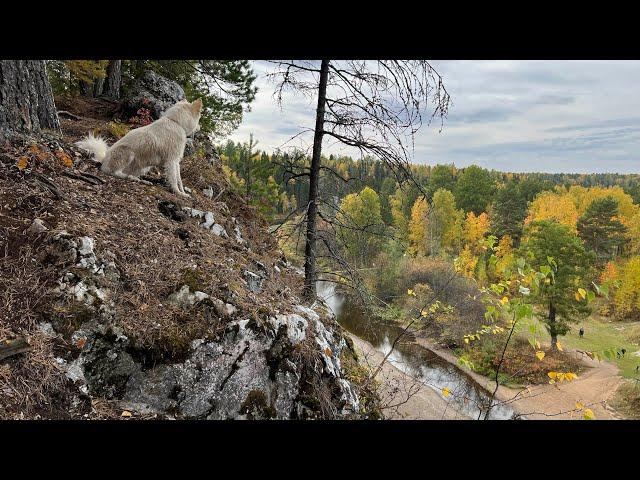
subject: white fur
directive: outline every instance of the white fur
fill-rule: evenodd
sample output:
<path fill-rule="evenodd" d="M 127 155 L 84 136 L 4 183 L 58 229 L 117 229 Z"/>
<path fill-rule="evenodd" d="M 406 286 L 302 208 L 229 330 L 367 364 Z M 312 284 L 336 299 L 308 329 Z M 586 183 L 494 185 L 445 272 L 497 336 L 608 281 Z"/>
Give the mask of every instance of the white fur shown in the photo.
<path fill-rule="evenodd" d="M 108 145 L 104 139 L 101 136 L 95 137 L 91 131 L 83 140 L 76 142 L 77 146 L 92 153 L 93 153 L 95 161 L 101 162 L 105 157 L 108 149 Z"/>
<path fill-rule="evenodd" d="M 180 162 L 183 156 L 186 143 L 186 137 L 199 129 L 199 121 L 201 113 L 202 103 L 199 99 L 191 103 L 185 100 L 179 102 L 164 112 L 161 118 L 146 126 L 132 130 L 110 147 L 100 137 L 96 138 L 91 133 L 84 139 L 76 143 L 80 147 L 93 153 L 96 159 L 102 162 L 101 170 L 107 174 L 148 184 L 150 183 L 138 178 L 155 166 L 163 166 L 169 183 L 176 194 L 188 196 L 184 189 L 180 173 Z"/>

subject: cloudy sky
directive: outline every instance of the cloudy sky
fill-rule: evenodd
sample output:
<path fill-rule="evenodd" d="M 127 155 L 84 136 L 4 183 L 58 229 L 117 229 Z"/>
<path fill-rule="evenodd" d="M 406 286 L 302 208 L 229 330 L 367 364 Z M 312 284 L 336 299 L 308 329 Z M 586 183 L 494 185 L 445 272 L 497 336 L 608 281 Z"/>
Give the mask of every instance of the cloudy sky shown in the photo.
<path fill-rule="evenodd" d="M 441 74 L 452 101 L 449 114 L 441 131 L 439 121 L 430 127 L 425 126 L 417 133 L 414 158 L 415 163 L 452 163 L 460 167 L 475 164 L 501 171 L 590 172 L 640 173 L 640 61 L 475 61 L 432 61 L 432 65 Z M 286 95 L 281 110 L 273 96 L 274 85 L 264 76 L 274 68 L 265 62 L 254 62 L 259 92 L 241 126 L 231 137 L 236 141 L 247 141 L 250 132 L 259 143 L 258 149 L 271 151 L 278 147 L 311 145 L 309 136 L 286 143 L 294 134 L 314 125 L 314 100 L 293 94 Z M 323 146 L 327 153 L 346 154 L 354 153 L 327 139 Z"/>

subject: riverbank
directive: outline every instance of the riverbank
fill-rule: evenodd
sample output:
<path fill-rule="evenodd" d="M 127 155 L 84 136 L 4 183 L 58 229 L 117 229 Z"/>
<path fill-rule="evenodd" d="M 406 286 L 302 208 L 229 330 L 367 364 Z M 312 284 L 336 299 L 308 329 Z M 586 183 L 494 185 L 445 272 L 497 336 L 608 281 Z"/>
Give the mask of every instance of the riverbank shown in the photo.
<path fill-rule="evenodd" d="M 618 366 L 605 361 L 597 361 L 581 355 L 574 350 L 573 354 L 578 355 L 588 370 L 577 379 L 570 382 L 565 382 L 552 385 L 548 384 L 534 385 L 529 388 L 517 389 L 500 386 L 496 393 L 496 399 L 508 405 L 525 419 L 549 419 L 560 420 L 583 419 L 580 412 L 570 412 L 575 409 L 578 401 L 592 410 L 597 419 L 610 420 L 622 418 L 608 403 L 624 380 L 619 374 Z M 495 388 L 495 383 L 492 379 L 479 374 L 464 366 L 458 365 L 458 358 L 448 350 L 437 346 L 423 338 L 416 338 L 416 343 L 430 350 L 444 360 L 457 366 L 481 385 L 491 391 Z"/>
<path fill-rule="evenodd" d="M 398 420 L 469 420 L 468 416 L 456 411 L 444 397 L 418 380 L 406 374 L 387 361 L 380 369 L 375 378 L 381 384 L 380 393 L 387 407 L 383 411 L 387 419 Z M 352 334 L 348 333 L 354 344 L 362 361 L 375 371 L 383 361 L 384 355 L 368 342 Z"/>

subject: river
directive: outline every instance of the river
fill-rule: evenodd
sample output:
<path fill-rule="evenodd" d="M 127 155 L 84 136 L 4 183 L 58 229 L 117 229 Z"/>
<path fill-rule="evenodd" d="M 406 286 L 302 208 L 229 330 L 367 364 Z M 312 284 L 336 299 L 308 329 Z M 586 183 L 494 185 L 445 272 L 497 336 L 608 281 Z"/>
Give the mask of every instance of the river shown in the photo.
<path fill-rule="evenodd" d="M 456 366 L 446 361 L 427 348 L 416 344 L 412 335 L 405 335 L 388 357 L 388 361 L 399 370 L 416 379 L 426 386 L 441 394 L 445 387 L 451 394 L 447 397 L 450 407 L 474 419 L 478 418 L 482 406 L 489 403 L 490 393 L 462 370 Z M 348 296 L 336 292 L 335 284 L 328 282 L 318 282 L 318 295 L 323 298 L 336 316 L 339 323 L 349 332 L 374 346 L 378 351 L 385 355 L 391 350 L 392 343 L 402 332 L 402 328 L 394 322 L 374 317 L 368 314 Z M 504 420 L 512 418 L 514 411 L 506 405 L 497 405 L 492 408 L 489 418 L 493 420 Z"/>

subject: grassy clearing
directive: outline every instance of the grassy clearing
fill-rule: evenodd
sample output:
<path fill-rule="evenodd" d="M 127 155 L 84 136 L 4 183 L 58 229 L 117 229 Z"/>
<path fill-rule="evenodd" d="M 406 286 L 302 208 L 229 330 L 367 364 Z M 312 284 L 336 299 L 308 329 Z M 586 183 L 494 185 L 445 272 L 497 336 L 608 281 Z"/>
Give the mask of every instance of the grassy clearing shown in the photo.
<path fill-rule="evenodd" d="M 640 365 L 640 357 L 631 355 L 640 349 L 639 342 L 636 338 L 639 322 L 617 322 L 596 316 L 592 316 L 572 326 L 572 330 L 565 337 L 558 337 L 561 344 L 570 348 L 591 351 L 600 351 L 612 348 L 624 348 L 627 352 L 623 358 L 612 360 L 618 367 L 623 378 L 634 378 L 638 376 L 635 372 L 636 365 Z M 533 323 L 536 325 L 540 342 L 549 342 L 550 338 L 543 324 L 538 319 L 525 322 L 519 330 L 519 336 L 525 337 L 529 335 L 528 326 Z M 585 333 L 583 339 L 579 338 L 579 328 L 584 327 Z"/>

